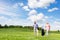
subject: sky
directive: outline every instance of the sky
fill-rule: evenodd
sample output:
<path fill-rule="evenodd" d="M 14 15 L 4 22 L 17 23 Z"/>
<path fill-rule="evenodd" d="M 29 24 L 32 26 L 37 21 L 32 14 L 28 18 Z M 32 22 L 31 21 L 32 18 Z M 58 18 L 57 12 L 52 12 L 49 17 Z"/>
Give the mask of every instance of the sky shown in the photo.
<path fill-rule="evenodd" d="M 60 30 L 60 0 L 32 0 L 34 1 L 30 0 L 0 0 L 0 24 L 3 25 L 7 24 L 8 25 L 19 25 L 28 26 L 32 26 L 34 21 L 36 21 L 39 26 L 42 27 L 40 26 L 45 26 L 46 22 L 48 22 L 50 24 L 51 28 L 51 30 Z"/>

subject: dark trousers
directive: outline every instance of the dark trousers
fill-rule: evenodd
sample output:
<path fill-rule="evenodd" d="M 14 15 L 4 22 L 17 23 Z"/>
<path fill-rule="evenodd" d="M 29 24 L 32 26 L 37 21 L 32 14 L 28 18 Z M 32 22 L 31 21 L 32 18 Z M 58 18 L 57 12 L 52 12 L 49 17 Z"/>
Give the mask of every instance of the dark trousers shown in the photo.
<path fill-rule="evenodd" d="M 44 29 L 41 30 L 41 35 L 44 36 L 45 34 Z"/>

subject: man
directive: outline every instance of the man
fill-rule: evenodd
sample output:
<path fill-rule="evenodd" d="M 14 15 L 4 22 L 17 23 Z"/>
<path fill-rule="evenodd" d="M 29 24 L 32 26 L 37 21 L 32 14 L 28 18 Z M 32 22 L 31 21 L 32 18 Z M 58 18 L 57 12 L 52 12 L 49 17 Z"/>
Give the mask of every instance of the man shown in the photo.
<path fill-rule="evenodd" d="M 49 23 L 46 23 L 46 27 L 45 25 L 46 29 L 46 35 L 48 35 L 49 30 L 50 32 L 50 27 Z"/>
<path fill-rule="evenodd" d="M 34 35 L 37 35 L 38 37 L 38 25 L 35 21 L 33 27 L 34 25 Z"/>

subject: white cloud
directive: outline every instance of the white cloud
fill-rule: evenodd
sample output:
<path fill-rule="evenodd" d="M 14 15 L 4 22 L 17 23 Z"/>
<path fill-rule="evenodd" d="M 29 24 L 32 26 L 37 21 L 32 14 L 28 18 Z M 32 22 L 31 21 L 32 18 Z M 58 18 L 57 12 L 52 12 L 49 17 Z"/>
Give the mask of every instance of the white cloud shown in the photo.
<path fill-rule="evenodd" d="M 35 10 L 31 10 L 28 15 L 36 15 L 37 13 L 37 11 Z"/>
<path fill-rule="evenodd" d="M 12 7 L 16 9 L 17 7 L 18 9 L 18 5 L 19 6 L 23 7 L 25 5 L 22 3 L 15 3 Z"/>
<path fill-rule="evenodd" d="M 33 11 L 30 11 L 28 15 L 30 16 L 26 19 L 28 19 L 34 22 L 34 21 L 38 21 L 43 19 L 44 15 L 45 14 L 41 13 L 37 14 L 36 10 L 31 10 Z M 30 14 L 30 12 L 31 12 L 31 13 Z"/>
<path fill-rule="evenodd" d="M 0 11 L 0 15 L 1 14 L 9 16 L 19 16 L 15 13 L 11 12 L 1 9 Z"/>
<path fill-rule="evenodd" d="M 50 17 L 46 16 L 45 16 L 46 19 Z"/>
<path fill-rule="evenodd" d="M 0 16 L 0 20 L 6 18 L 4 16 Z"/>
<path fill-rule="evenodd" d="M 11 18 L 7 18 L 2 16 L 0 18 L 0 24 L 3 25 L 7 24 L 8 25 L 19 25 L 26 26 L 30 26 L 28 25 L 32 26 L 33 23 L 30 21 L 24 19 L 18 18 L 14 18 L 16 17 L 9 19 Z M 23 24 L 23 22 L 24 22 L 24 23 Z"/>
<path fill-rule="evenodd" d="M 15 13 L 10 11 L 8 8 L 12 8 L 6 5 L 2 4 L 0 6 L 0 14 L 10 16 L 14 17 L 12 16 L 19 16 L 19 15 Z"/>
<path fill-rule="evenodd" d="M 44 14 L 43 13 L 39 13 L 38 15 L 37 13 L 37 20 L 42 20 L 44 16 Z"/>
<path fill-rule="evenodd" d="M 43 8 L 49 6 L 50 6 L 51 3 L 55 3 L 55 0 L 35 0 L 31 1 L 33 0 L 28 0 L 28 6 L 31 8 Z"/>
<path fill-rule="evenodd" d="M 14 4 L 12 8 L 12 6 L 5 5 L 4 3 L 0 3 L 0 24 L 3 25 L 7 24 L 8 25 L 20 25 L 24 26 L 25 25 L 31 25 L 33 24 L 29 21 L 24 19 L 21 19 L 18 13 L 15 13 L 14 9 L 15 10 L 14 8 L 17 8 L 19 4 Z M 18 18 L 18 16 L 19 16 L 19 17 Z M 24 23 L 23 24 L 23 22 L 24 22 Z"/>
<path fill-rule="evenodd" d="M 36 15 L 32 15 L 27 18 L 27 19 L 33 21 L 31 22 L 37 21 L 37 16 Z"/>
<path fill-rule="evenodd" d="M 22 3 L 18 3 L 21 7 L 25 5 Z"/>
<path fill-rule="evenodd" d="M 52 12 L 56 10 L 58 10 L 58 8 L 56 7 L 53 8 L 48 10 L 48 12 Z"/>
<path fill-rule="evenodd" d="M 29 7 L 27 6 L 23 6 L 22 8 L 26 11 L 30 11 Z"/>
<path fill-rule="evenodd" d="M 56 21 L 54 23 L 59 26 L 60 26 L 60 22 Z"/>
<path fill-rule="evenodd" d="M 9 19 L 3 16 L 0 16 L 0 23 L 1 25 L 5 25 L 7 22 L 5 21 L 9 21 L 7 20 Z"/>
<path fill-rule="evenodd" d="M 31 10 L 28 14 L 28 18 L 26 18 L 32 21 L 40 21 L 38 20 L 46 21 L 51 18 L 54 18 L 51 16 L 46 16 L 42 13 L 39 13 L 35 10 Z"/>
<path fill-rule="evenodd" d="M 13 25 L 14 23 L 16 24 L 15 22 L 18 22 L 16 21 L 14 22 L 14 20 L 16 20 L 16 17 L 18 17 L 20 15 L 12 11 L 13 10 L 14 10 L 13 7 L 6 5 L 5 3 L 0 3 L 0 24 L 5 25 L 5 24 L 8 24 L 9 25 L 8 22 Z M 11 19 L 12 21 L 9 21 Z M 17 5 L 17 4 L 16 4 Z M 15 18 L 15 19 L 14 19 Z"/>
<path fill-rule="evenodd" d="M 54 18 L 51 16 L 46 16 L 42 13 L 39 13 L 35 10 L 31 10 L 28 15 L 28 18 L 26 19 L 28 19 L 34 22 L 34 21 L 38 21 L 41 20 L 45 22 L 46 21 L 51 18 Z"/>
<path fill-rule="evenodd" d="M 54 22 L 51 22 L 51 30 L 60 30 L 60 22 L 56 21 L 52 21 Z"/>

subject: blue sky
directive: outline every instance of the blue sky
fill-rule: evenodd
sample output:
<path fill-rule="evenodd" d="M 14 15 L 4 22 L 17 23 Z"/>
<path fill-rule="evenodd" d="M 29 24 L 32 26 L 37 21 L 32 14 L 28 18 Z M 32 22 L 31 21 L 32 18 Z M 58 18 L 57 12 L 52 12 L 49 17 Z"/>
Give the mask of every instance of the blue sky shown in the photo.
<path fill-rule="evenodd" d="M 0 24 L 5 25 L 5 24 L 10 25 L 25 25 L 23 26 L 28 25 L 26 26 L 31 25 L 33 25 L 33 22 L 36 21 L 38 21 L 36 22 L 40 25 L 38 26 L 45 25 L 47 21 L 48 22 L 49 22 L 51 26 L 51 31 L 52 29 L 56 30 L 60 29 L 60 0 L 32 0 L 34 1 L 30 0 L 0 0 Z"/>

